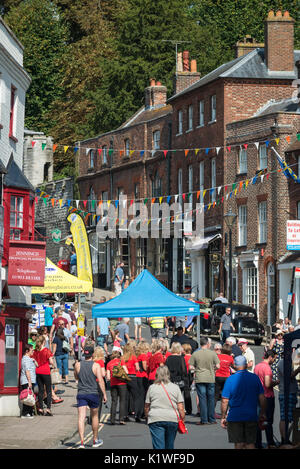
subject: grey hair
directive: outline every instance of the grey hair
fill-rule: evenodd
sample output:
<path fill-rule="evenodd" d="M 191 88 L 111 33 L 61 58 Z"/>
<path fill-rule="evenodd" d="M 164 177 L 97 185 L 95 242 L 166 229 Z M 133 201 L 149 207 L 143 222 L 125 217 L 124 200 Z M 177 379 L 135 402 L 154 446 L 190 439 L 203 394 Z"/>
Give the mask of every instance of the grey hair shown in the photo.
<path fill-rule="evenodd" d="M 232 344 L 236 344 L 236 339 L 235 338 L 230 336 L 230 338 L 229 336 L 226 340 L 226 342 L 228 342 Z"/>
<path fill-rule="evenodd" d="M 214 345 L 214 349 L 222 349 L 222 344 L 221 343 L 217 343 Z"/>
<path fill-rule="evenodd" d="M 164 365 L 157 368 L 154 384 L 162 384 L 160 383 L 168 384 L 170 381 L 170 373 L 168 367 Z"/>

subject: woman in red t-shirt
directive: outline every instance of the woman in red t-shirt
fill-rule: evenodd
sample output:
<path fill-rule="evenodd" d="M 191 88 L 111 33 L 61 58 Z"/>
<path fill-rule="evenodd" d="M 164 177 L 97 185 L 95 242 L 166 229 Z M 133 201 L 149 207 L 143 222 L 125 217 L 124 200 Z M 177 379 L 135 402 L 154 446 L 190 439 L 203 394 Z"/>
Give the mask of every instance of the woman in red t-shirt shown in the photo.
<path fill-rule="evenodd" d="M 136 355 L 135 348 L 130 344 L 126 344 L 123 348 L 123 358 L 126 366 L 128 370 L 128 374 L 130 378 L 130 380 L 127 384 L 129 394 L 129 398 L 128 417 L 134 415 L 137 422 L 140 420 L 137 416 L 141 405 L 142 396 L 138 393 L 137 374 L 139 370 L 139 366 L 138 361 Z"/>
<path fill-rule="evenodd" d="M 159 366 L 163 366 L 165 362 L 166 358 L 163 356 L 162 352 L 165 348 L 165 344 L 158 339 L 157 339 L 152 343 L 151 350 L 152 354 L 149 360 L 148 373 L 149 385 L 153 384 L 155 379 L 156 372 Z"/>
<path fill-rule="evenodd" d="M 150 345 L 146 342 L 140 342 L 136 349 L 136 354 L 139 366 L 139 371 L 137 371 L 136 376 L 137 380 L 138 392 L 143 398 L 139 401 L 140 404 L 138 408 L 136 418 L 138 422 L 143 417 L 144 413 L 144 404 L 147 391 L 149 386 L 148 377 L 148 365 L 149 359 L 151 355 L 150 349 Z"/>
<path fill-rule="evenodd" d="M 119 422 L 121 425 L 125 425 L 125 418 L 127 415 L 127 382 L 114 377 L 112 374 L 113 367 L 119 364 L 124 367 L 123 368 L 128 375 L 128 370 L 123 359 L 121 359 L 121 354 L 117 351 L 113 351 L 110 357 L 110 361 L 107 363 L 106 370 L 106 377 L 108 382 L 110 382 L 111 398 L 111 425 L 115 425 L 116 413 L 118 401 L 119 398 Z"/>
<path fill-rule="evenodd" d="M 220 344 L 216 344 L 214 349 L 217 354 L 220 361 L 220 367 L 216 370 L 215 377 L 215 405 L 220 398 L 226 379 L 230 376 L 231 372 L 230 368 L 234 365 L 234 360 L 232 355 L 231 346 L 225 343 L 222 348 L 221 344 Z"/>
<path fill-rule="evenodd" d="M 50 366 L 53 366 L 53 355 L 49 349 L 45 347 L 46 340 L 44 336 L 39 336 L 36 341 L 36 345 L 35 350 L 33 354 L 33 359 L 37 362 L 36 372 L 37 382 L 39 391 L 38 392 L 38 405 L 39 403 L 38 413 L 41 415 L 51 416 L 53 415 L 51 411 L 52 396 L 51 375 Z M 44 386 L 46 389 L 46 402 L 47 408 L 44 412 L 43 408 Z"/>

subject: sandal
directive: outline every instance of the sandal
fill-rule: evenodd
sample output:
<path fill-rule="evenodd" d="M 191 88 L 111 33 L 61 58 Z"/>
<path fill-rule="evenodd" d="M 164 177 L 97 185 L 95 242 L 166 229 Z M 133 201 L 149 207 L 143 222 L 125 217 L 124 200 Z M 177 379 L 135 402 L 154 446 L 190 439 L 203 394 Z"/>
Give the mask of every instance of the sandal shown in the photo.
<path fill-rule="evenodd" d="M 122 421 L 120 421 L 120 425 L 126 425 L 126 422 Z"/>
<path fill-rule="evenodd" d="M 50 410 L 46 410 L 44 414 L 46 416 L 53 416 L 52 412 Z"/>
<path fill-rule="evenodd" d="M 39 415 L 45 416 L 44 415 L 44 410 L 42 409 L 37 409 L 38 416 Z"/>

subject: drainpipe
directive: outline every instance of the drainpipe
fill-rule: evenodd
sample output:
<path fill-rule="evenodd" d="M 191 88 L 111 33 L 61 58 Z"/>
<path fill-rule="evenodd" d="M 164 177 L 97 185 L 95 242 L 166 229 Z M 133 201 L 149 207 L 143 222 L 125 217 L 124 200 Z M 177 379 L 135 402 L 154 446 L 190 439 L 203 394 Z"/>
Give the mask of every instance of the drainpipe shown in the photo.
<path fill-rule="evenodd" d="M 173 289 L 173 238 L 171 235 L 168 241 L 168 289 L 172 291 Z M 167 195 L 171 194 L 171 152 L 169 151 L 167 155 Z M 168 122 L 168 149 L 170 150 L 172 146 L 172 122 Z"/>

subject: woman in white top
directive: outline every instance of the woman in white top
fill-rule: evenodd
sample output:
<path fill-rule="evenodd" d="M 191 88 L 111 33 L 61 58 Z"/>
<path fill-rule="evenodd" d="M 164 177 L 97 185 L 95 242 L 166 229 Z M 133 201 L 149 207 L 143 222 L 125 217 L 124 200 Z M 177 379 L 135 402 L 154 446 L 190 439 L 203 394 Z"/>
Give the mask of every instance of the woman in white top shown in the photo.
<path fill-rule="evenodd" d="M 36 367 L 35 360 L 32 358 L 34 350 L 33 351 L 33 345 L 29 344 L 25 346 L 24 354 L 21 362 L 20 385 L 22 390 L 29 388 L 32 392 L 36 382 L 36 371 L 35 373 Z M 34 407 L 26 406 L 28 405 L 23 404 L 21 418 L 33 418 L 34 411 Z"/>
<path fill-rule="evenodd" d="M 152 439 L 153 449 L 174 449 L 174 443 L 178 428 L 178 420 L 179 416 L 184 422 L 185 418 L 184 400 L 179 386 L 170 381 L 170 373 L 167 366 L 162 366 L 157 369 L 154 383 L 149 388 L 146 396 L 145 403 L 144 413 L 148 423 Z"/>

